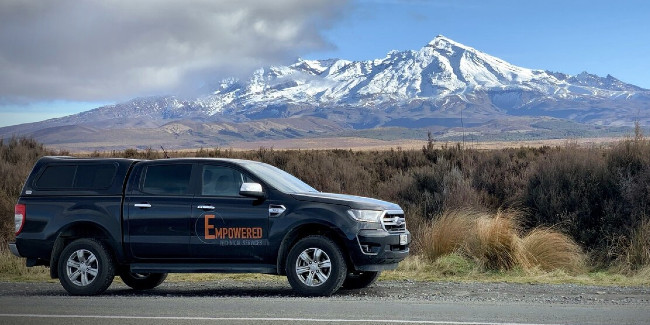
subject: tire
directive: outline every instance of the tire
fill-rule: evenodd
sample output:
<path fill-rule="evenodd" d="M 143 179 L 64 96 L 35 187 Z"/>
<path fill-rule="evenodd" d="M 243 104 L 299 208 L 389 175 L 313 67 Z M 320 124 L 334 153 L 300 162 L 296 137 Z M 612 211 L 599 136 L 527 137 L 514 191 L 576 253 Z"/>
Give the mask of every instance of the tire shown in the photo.
<path fill-rule="evenodd" d="M 115 267 L 113 261 L 112 256 L 106 246 L 99 240 L 88 238 L 74 240 L 64 248 L 61 253 L 58 264 L 59 279 L 61 284 L 68 293 L 72 295 L 97 295 L 102 293 L 109 287 L 113 280 L 115 275 Z"/>
<path fill-rule="evenodd" d="M 381 273 L 382 272 L 350 272 L 347 276 L 342 286 L 345 289 L 360 289 L 365 288 L 371 285 L 376 282 Z"/>
<path fill-rule="evenodd" d="M 286 264 L 286 274 L 289 282 L 292 287 L 298 294 L 306 296 L 329 296 L 336 292 L 344 282 L 347 272 L 347 266 L 340 249 L 333 241 L 326 237 L 322 236 L 308 236 L 298 241 L 291 249 L 287 257 Z"/>
<path fill-rule="evenodd" d="M 163 283 L 167 276 L 167 273 L 132 273 L 127 269 L 126 271 L 120 272 L 120 277 L 125 284 L 133 289 L 138 290 L 145 290 L 152 289 L 158 286 Z"/>

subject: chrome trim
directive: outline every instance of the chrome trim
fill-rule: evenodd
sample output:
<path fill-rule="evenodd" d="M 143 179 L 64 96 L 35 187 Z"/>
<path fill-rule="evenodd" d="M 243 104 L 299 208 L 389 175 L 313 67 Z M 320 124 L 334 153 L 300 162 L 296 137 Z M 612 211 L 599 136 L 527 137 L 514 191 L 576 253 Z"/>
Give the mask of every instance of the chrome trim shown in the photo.
<path fill-rule="evenodd" d="M 145 203 L 138 203 L 134 204 L 134 207 L 145 208 L 150 208 L 152 207 L 151 204 Z"/>
<path fill-rule="evenodd" d="M 404 225 L 404 229 L 406 229 L 406 222 L 405 215 L 403 210 L 386 210 L 380 217 L 380 221 L 383 229 L 387 231 L 389 231 L 386 226 L 396 226 L 398 227 Z M 398 217 L 398 216 L 393 217 L 388 220 L 386 220 L 386 215 L 402 215 L 402 217 Z"/>
<path fill-rule="evenodd" d="M 262 193 L 263 191 L 261 184 L 257 183 L 242 183 L 241 187 L 240 188 L 240 192 L 257 192 Z"/>
<path fill-rule="evenodd" d="M 286 211 L 286 207 L 283 205 L 269 205 L 269 217 L 277 217 Z"/>
<path fill-rule="evenodd" d="M 368 253 L 364 251 L 361 244 L 359 239 L 359 235 L 356 236 L 356 237 L 359 248 L 362 254 L 370 256 L 375 256 L 379 254 L 379 252 L 375 253 Z"/>
<path fill-rule="evenodd" d="M 8 245 L 10 250 L 12 254 L 18 257 L 22 257 L 19 252 L 17 248 L 16 243 L 9 243 Z"/>

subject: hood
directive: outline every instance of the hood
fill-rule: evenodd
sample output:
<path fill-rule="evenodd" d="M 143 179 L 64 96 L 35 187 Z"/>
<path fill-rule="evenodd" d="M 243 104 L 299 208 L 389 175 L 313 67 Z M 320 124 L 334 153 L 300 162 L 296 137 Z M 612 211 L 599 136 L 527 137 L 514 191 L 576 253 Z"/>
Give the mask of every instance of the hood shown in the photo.
<path fill-rule="evenodd" d="M 316 202 L 330 204 L 344 205 L 354 209 L 383 210 L 402 210 L 400 206 L 394 203 L 370 198 L 350 195 L 329 193 L 293 193 L 292 197 L 300 201 Z"/>

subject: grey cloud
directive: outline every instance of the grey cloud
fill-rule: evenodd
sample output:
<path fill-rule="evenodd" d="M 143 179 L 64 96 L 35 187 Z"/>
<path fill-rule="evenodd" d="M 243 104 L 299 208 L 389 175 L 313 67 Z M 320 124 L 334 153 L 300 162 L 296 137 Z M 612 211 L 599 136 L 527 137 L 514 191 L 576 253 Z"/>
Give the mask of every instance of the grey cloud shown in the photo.
<path fill-rule="evenodd" d="M 347 0 L 287 0 L 259 1 L 255 0 L 117 1 L 82 1 L 74 0 L 52 1 L 6 0 L 0 2 L 0 100 L 22 99 L 33 100 L 63 99 L 88 101 L 125 99 L 135 96 L 173 92 L 197 87 L 199 83 L 219 77 L 248 73 L 255 68 L 270 64 L 284 63 L 298 55 L 332 46 L 322 36 L 321 32 L 339 19 L 347 5 Z"/>

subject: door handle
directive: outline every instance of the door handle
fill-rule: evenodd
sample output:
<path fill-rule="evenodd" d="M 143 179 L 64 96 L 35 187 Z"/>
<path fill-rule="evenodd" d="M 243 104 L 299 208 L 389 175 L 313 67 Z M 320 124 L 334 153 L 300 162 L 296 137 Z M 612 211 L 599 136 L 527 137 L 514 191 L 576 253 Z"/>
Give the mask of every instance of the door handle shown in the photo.
<path fill-rule="evenodd" d="M 270 206 L 269 204 L 269 216 L 272 217 L 276 217 L 280 215 L 286 211 L 286 207 L 283 205 L 275 205 L 271 204 Z"/>
<path fill-rule="evenodd" d="M 135 207 L 144 208 L 150 208 L 152 207 L 151 204 L 145 203 L 138 203 L 134 204 Z"/>
<path fill-rule="evenodd" d="M 214 206 L 210 205 L 200 205 L 196 208 L 206 210 L 214 210 L 215 208 Z"/>

